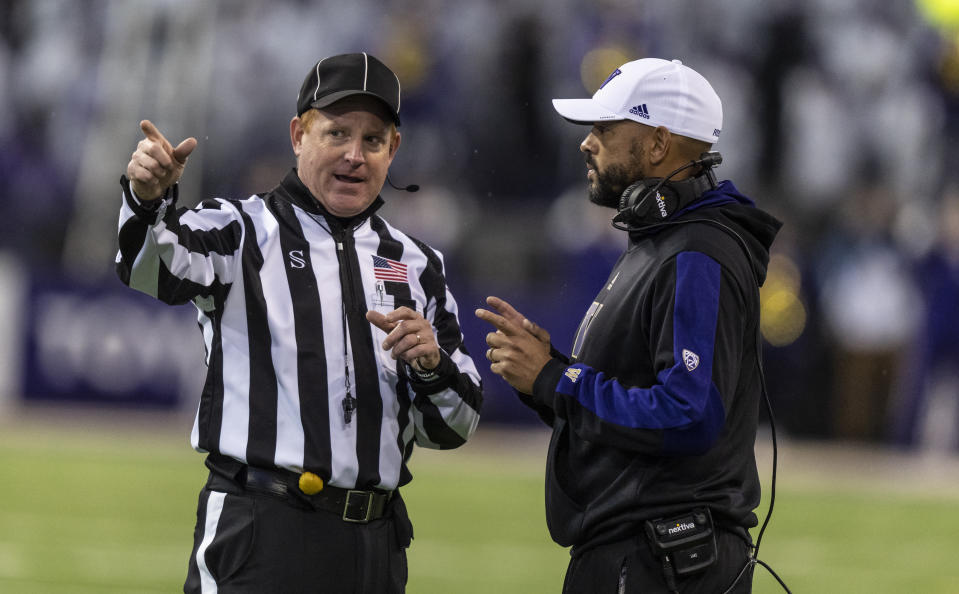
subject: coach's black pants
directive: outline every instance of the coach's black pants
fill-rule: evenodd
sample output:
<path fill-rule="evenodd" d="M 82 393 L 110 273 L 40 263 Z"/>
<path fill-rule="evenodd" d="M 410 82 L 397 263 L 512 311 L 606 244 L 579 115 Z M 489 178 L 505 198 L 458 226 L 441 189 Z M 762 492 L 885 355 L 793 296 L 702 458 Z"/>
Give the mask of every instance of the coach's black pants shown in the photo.
<path fill-rule="evenodd" d="M 405 592 L 407 577 L 406 549 L 409 545 L 412 532 L 404 503 L 397 492 L 390 502 L 385 517 L 365 524 L 346 522 L 337 514 L 296 504 L 295 500 L 247 490 L 211 472 L 210 480 L 200 493 L 193 548 L 184 592 L 188 594 L 215 592 L 222 594 L 397 594 Z"/>
<path fill-rule="evenodd" d="M 563 594 L 665 594 L 669 593 L 661 559 L 655 556 L 646 537 L 642 535 L 632 539 L 599 546 L 585 551 L 580 554 L 574 549 L 567 571 L 563 590 Z M 743 538 L 724 530 L 717 530 L 717 560 L 713 565 L 699 573 L 676 578 L 677 589 L 682 594 L 721 594 L 726 591 L 746 565 L 749 553 L 749 546 Z M 751 592 L 752 570 L 750 566 L 731 592 L 737 594 L 747 594 Z"/>

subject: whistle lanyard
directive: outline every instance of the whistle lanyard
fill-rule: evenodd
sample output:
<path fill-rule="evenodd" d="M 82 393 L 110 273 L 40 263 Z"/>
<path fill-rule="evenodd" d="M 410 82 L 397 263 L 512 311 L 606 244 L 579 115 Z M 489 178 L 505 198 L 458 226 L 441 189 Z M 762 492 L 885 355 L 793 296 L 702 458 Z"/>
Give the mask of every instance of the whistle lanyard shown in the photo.
<path fill-rule="evenodd" d="M 353 291 L 352 286 L 344 287 L 341 281 L 341 316 L 343 339 L 344 377 L 345 396 L 341 401 L 344 423 L 350 426 L 353 414 L 357 407 L 357 400 L 352 393 L 352 385 L 350 379 L 349 351 L 348 344 L 350 339 L 348 328 L 347 300 L 344 294 L 348 292 L 352 295 Z M 337 253 L 337 260 L 341 270 L 344 265 L 344 260 L 347 256 L 345 252 L 345 238 L 348 231 L 345 227 L 340 238 L 319 219 L 311 213 L 304 210 L 318 225 L 322 229 L 333 239 Z M 350 234 L 363 224 L 363 222 L 349 230 Z M 348 267 L 346 276 L 350 276 Z M 348 260 L 345 265 L 349 266 Z"/>

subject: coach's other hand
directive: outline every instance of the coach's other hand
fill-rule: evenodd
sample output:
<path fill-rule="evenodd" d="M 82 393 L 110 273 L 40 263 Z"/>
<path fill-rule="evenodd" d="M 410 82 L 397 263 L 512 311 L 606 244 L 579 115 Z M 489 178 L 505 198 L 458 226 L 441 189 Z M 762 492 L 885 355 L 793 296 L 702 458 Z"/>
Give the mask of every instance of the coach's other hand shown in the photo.
<path fill-rule="evenodd" d="M 367 320 L 388 334 L 381 347 L 385 350 L 390 350 L 393 359 L 402 359 L 418 371 L 432 371 L 440 364 L 441 357 L 431 324 L 421 314 L 405 306 L 385 314 L 370 309 L 366 314 Z"/>
<path fill-rule="evenodd" d="M 127 167 L 127 176 L 131 183 L 133 191 L 140 200 L 149 201 L 162 197 L 168 188 L 178 181 L 182 174 L 188 157 L 197 146 L 197 140 L 192 137 L 185 139 L 175 148 L 158 130 L 150 120 L 142 120 L 139 127 L 145 136 L 138 144 Z"/>
<path fill-rule="evenodd" d="M 489 347 L 485 356 L 491 363 L 490 367 L 491 371 L 502 377 L 514 388 L 523 394 L 532 394 L 534 381 L 550 358 L 550 337 L 548 332 L 531 321 L 517 311 L 509 303 L 491 295 L 485 301 L 500 314 L 483 309 L 477 309 L 474 315 L 494 326 L 498 330 L 488 334 L 486 341 Z"/>

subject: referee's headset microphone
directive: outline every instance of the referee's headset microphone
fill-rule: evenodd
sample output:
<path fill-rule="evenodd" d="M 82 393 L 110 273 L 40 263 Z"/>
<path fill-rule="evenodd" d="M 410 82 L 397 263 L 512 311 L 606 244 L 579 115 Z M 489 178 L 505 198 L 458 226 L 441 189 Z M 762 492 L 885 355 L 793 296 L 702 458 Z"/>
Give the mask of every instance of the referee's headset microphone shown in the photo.
<path fill-rule="evenodd" d="M 409 192 L 411 193 L 416 192 L 421 188 L 416 184 L 412 184 L 404 186 L 396 186 L 391 180 L 389 174 L 386 175 L 386 181 L 390 186 L 396 190 Z"/>
<path fill-rule="evenodd" d="M 723 162 L 720 152 L 703 152 L 699 159 L 693 160 L 679 167 L 663 178 L 647 178 L 639 180 L 625 189 L 620 198 L 618 212 L 612 220 L 612 227 L 627 231 L 641 231 L 693 223 L 705 223 L 721 229 L 735 239 L 751 262 L 752 255 L 747 243 L 734 229 L 718 221 L 705 218 L 694 218 L 671 221 L 667 219 L 701 198 L 704 193 L 718 187 L 712 168 Z M 757 363 L 764 401 L 769 420 L 773 452 L 772 473 L 768 511 L 758 534 L 749 559 L 732 583 L 722 594 L 729 594 L 750 571 L 754 565 L 760 565 L 767 569 L 787 593 L 791 592 L 784 582 L 768 564 L 757 558 L 762 538 L 771 517 L 775 500 L 778 454 L 775 424 L 762 363 L 762 338 L 757 326 L 756 348 L 757 352 Z M 700 172 L 693 176 L 679 181 L 671 181 L 674 176 L 681 172 L 694 167 L 700 168 Z M 753 270 L 757 297 L 760 284 Z"/>

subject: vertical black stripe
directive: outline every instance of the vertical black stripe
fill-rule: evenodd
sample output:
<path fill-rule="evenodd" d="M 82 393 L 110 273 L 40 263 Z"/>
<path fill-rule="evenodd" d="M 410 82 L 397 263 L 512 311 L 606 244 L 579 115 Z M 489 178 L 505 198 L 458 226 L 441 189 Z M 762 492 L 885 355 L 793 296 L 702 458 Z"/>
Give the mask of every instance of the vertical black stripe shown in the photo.
<path fill-rule="evenodd" d="M 342 242 L 343 250 L 337 252 L 340 259 L 341 284 L 346 302 L 347 325 L 351 343 L 357 405 L 356 413 L 358 474 L 356 484 L 357 488 L 371 488 L 380 482 L 379 467 L 379 455 L 383 406 L 379 389 L 378 364 L 375 357 L 371 326 L 364 316 L 367 310 L 365 294 L 352 228 L 335 235 L 336 240 Z"/>
<path fill-rule="evenodd" d="M 219 452 L 219 439 L 222 427 L 224 395 L 223 374 L 223 358 L 221 328 L 222 312 L 219 308 L 212 312 L 206 312 L 210 318 L 213 332 L 208 360 L 208 370 L 199 405 L 197 422 L 198 426 L 198 444 L 201 449 L 211 452 Z"/>
<path fill-rule="evenodd" d="M 297 350 L 297 381 L 299 396 L 300 417 L 304 431 L 304 467 L 316 473 L 325 480 L 329 480 L 332 470 L 332 458 L 330 434 L 328 375 L 325 352 L 322 312 L 319 290 L 310 256 L 310 244 L 292 206 L 288 201 L 272 196 L 267 204 L 279 222 L 279 235 L 287 278 L 292 300 Z"/>
<path fill-rule="evenodd" d="M 399 426 L 397 440 L 397 446 L 400 452 L 405 453 L 399 479 L 399 486 L 408 483 L 412 478 L 405 463 L 409 456 L 404 450 L 405 446 L 403 436 L 410 422 L 408 413 L 411 401 L 408 384 L 404 381 L 398 381 L 397 390 L 397 396 L 399 407 L 397 418 Z M 404 247 L 403 243 L 391 236 L 383 219 L 378 216 L 372 216 L 370 220 L 371 228 L 378 234 L 380 241 L 377 250 L 377 255 L 401 262 L 404 252 Z M 409 283 L 391 282 L 384 282 L 387 294 L 393 296 L 396 307 L 405 305 L 416 311 L 416 305 L 413 299 Z M 397 361 L 397 374 L 401 377 L 399 366 L 401 362 Z"/>
<path fill-rule="evenodd" d="M 397 438 L 397 448 L 402 454 L 402 459 L 399 477 L 397 487 L 402 486 L 408 483 L 412 480 L 412 475 L 407 466 L 407 462 L 412 454 L 414 444 L 414 440 L 411 439 L 409 443 L 404 443 L 404 435 L 410 423 L 409 414 L 411 403 L 408 383 L 404 381 L 398 381 L 396 394 L 399 407 L 397 418 L 399 426 L 399 430 Z"/>
<path fill-rule="evenodd" d="M 255 226 L 247 213 L 241 211 L 247 233 L 242 252 L 242 265 L 246 303 L 248 342 L 250 361 L 249 396 L 249 426 L 246 458 L 250 465 L 270 467 L 274 464 L 276 448 L 277 426 L 277 381 L 271 353 L 272 340 L 267 317 L 267 306 L 259 273 L 263 266 L 263 256 L 258 247 Z"/>
<path fill-rule="evenodd" d="M 379 236 L 380 242 L 377 248 L 377 254 L 383 257 L 399 261 L 402 259 L 404 248 L 403 244 L 398 240 L 392 237 L 389 233 L 385 223 L 381 217 L 375 215 L 370 217 L 370 223 L 371 227 Z"/>
<path fill-rule="evenodd" d="M 428 300 L 435 300 L 436 306 L 433 323 L 437 329 L 439 345 L 449 354 L 460 348 L 467 354 L 463 345 L 462 333 L 455 315 L 446 309 L 446 282 L 441 261 L 438 255 L 427 245 L 413 238 L 410 238 L 427 257 L 428 263 L 421 275 L 419 280 Z"/>
<path fill-rule="evenodd" d="M 435 300 L 436 306 L 432 322 L 437 331 L 437 337 L 440 347 L 449 354 L 459 351 L 466 356 L 470 356 L 464 344 L 461 329 L 457 318 L 447 307 L 447 287 L 441 259 L 437 253 L 424 243 L 411 237 L 411 241 L 427 256 L 428 264 L 420 276 L 420 283 L 428 300 Z M 482 386 L 476 386 L 464 373 L 459 372 L 452 388 L 474 411 L 479 412 L 482 404 Z M 455 434 L 452 443 L 463 443 L 462 438 Z M 424 423 L 429 421 L 422 407 L 418 407 L 424 414 Z"/>
<path fill-rule="evenodd" d="M 145 221 L 133 217 L 125 222 L 120 229 L 118 236 L 119 250 L 121 258 L 116 264 L 116 270 L 122 282 L 129 285 L 134 263 L 145 242 L 149 226 Z"/>
<path fill-rule="evenodd" d="M 197 592 L 201 591 L 201 580 L 200 573 L 196 558 L 198 549 L 202 542 L 205 533 L 205 529 L 207 510 L 207 506 L 210 494 L 209 490 L 205 488 L 200 493 L 198 500 L 197 517 L 194 534 L 194 544 L 190 555 L 188 569 L 188 575 L 184 587 L 184 592 Z"/>
<path fill-rule="evenodd" d="M 377 248 L 377 255 L 401 262 L 404 252 L 404 244 L 390 235 L 384 222 L 378 215 L 370 218 L 371 228 L 378 234 L 380 242 Z M 417 310 L 415 302 L 412 298 L 411 288 L 408 282 L 384 281 L 385 290 L 387 294 L 394 297 L 394 302 L 396 307 L 406 306 L 415 311 Z"/>

